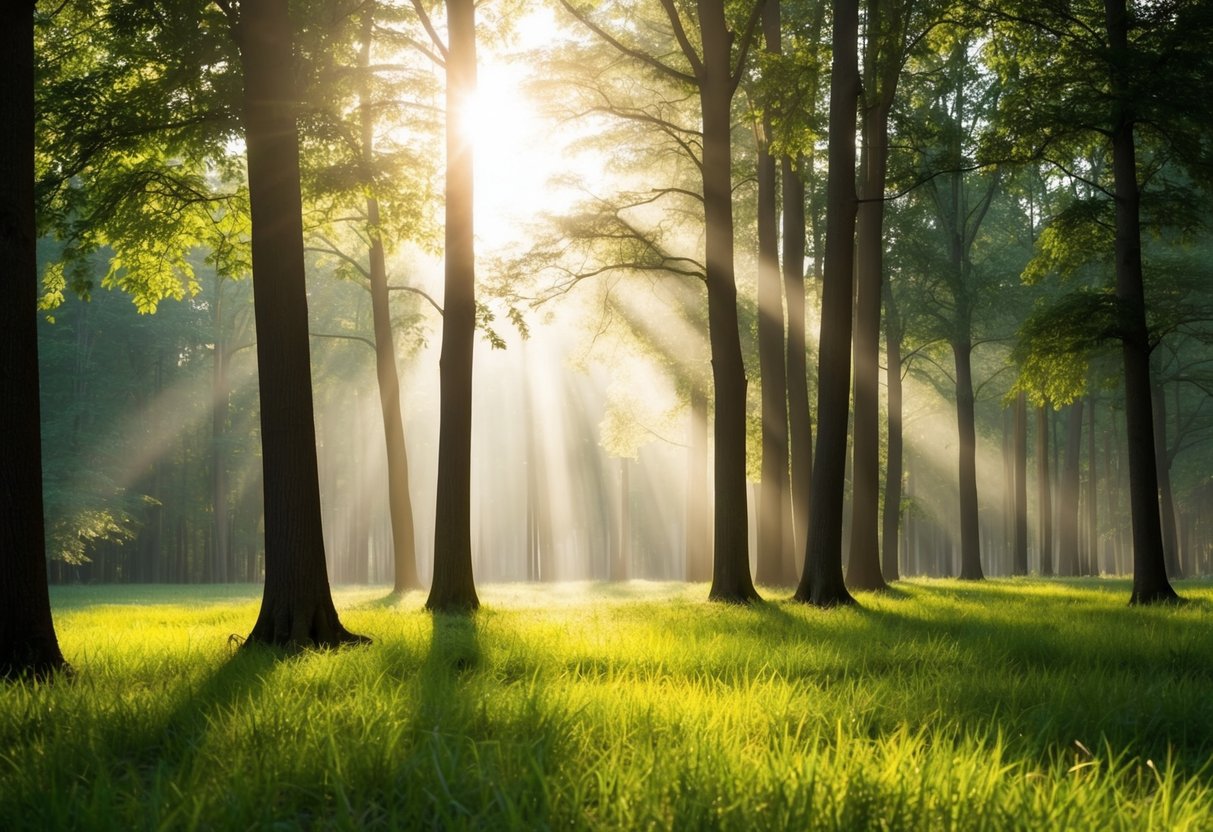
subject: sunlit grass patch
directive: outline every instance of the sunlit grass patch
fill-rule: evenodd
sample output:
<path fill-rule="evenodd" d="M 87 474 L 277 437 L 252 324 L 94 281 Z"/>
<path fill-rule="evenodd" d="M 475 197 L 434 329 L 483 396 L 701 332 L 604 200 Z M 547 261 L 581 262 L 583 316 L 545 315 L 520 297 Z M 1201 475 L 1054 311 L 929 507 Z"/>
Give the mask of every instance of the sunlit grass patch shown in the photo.
<path fill-rule="evenodd" d="M 484 587 L 482 611 L 471 618 L 423 613 L 423 592 L 387 600 L 387 589 L 338 589 L 337 602 L 347 626 L 377 639 L 371 647 L 289 655 L 237 650 L 228 635 L 246 633 L 257 613 L 258 588 L 56 588 L 57 625 L 76 676 L 47 685 L 0 688 L 0 828 L 381 828 L 1062 829 L 1213 828 L 1213 585 L 1188 581 L 1181 589 L 1193 603 L 1157 609 L 1129 609 L 1125 582 L 1007 580 L 976 585 L 949 581 L 904 582 L 893 593 L 860 595 L 861 607 L 822 612 L 780 598 L 743 608 L 708 604 L 705 586 L 657 584 Z"/>

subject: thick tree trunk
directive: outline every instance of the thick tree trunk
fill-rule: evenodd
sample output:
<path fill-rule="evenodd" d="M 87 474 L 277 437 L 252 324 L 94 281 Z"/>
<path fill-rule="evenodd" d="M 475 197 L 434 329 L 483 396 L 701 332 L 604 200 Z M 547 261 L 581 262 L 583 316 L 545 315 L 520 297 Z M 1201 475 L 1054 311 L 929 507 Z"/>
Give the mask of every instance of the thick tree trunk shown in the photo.
<path fill-rule="evenodd" d="M 227 474 L 227 455 L 225 446 L 230 395 L 227 374 L 228 359 L 223 328 L 223 278 L 216 274 L 215 300 L 212 312 L 214 329 L 214 344 L 212 356 L 212 395 L 211 472 L 213 527 L 213 556 L 211 578 L 216 583 L 228 582 L 229 544 L 229 494 Z"/>
<path fill-rule="evenodd" d="M 421 588 L 417 570 L 414 520 L 409 487 L 407 453 L 400 400 L 400 388 L 391 323 L 385 249 L 380 230 L 380 205 L 372 190 L 366 201 L 367 221 L 370 243 L 368 256 L 377 379 L 385 439 L 388 480 L 388 500 L 393 549 L 393 594 Z M 359 55 L 359 69 L 365 73 L 360 91 L 359 109 L 363 163 L 368 175 L 364 185 L 371 188 L 370 174 L 374 161 L 374 129 L 373 96 L 369 73 L 375 16 L 375 2 L 370 2 L 363 11 L 362 46 Z"/>
<path fill-rule="evenodd" d="M 778 247 L 778 195 L 776 161 L 770 152 L 772 120 L 769 106 L 764 114 L 758 152 L 757 230 L 758 234 L 758 343 L 761 378 L 762 440 L 761 488 L 758 502 L 757 579 L 761 584 L 778 585 L 785 582 L 790 526 L 788 435 L 788 407 L 785 360 L 783 293 Z M 780 50 L 780 13 L 778 0 L 767 0 L 761 13 L 767 53 L 778 54 Z"/>
<path fill-rule="evenodd" d="M 982 580 L 983 576 L 980 555 L 979 509 L 976 476 L 976 441 L 974 396 L 971 361 L 972 345 L 969 339 L 952 343 L 956 370 L 958 445 L 959 454 L 958 469 L 960 540 L 960 578 L 966 580 Z"/>
<path fill-rule="evenodd" d="M 264 477 L 266 573 L 262 607 L 248 643 L 331 646 L 361 640 L 342 627 L 333 604 L 326 569 L 320 505 L 313 408 L 299 172 L 299 154 L 294 109 L 291 32 L 287 0 L 247 0 L 241 4 L 238 37 L 244 73 L 244 118 L 252 227 L 252 251 Z"/>
<path fill-rule="evenodd" d="M 1066 443 L 1060 486 L 1058 520 L 1058 576 L 1071 577 L 1079 574 L 1078 506 L 1079 496 L 1079 469 L 1083 407 L 1082 400 L 1078 399 L 1067 408 Z"/>
<path fill-rule="evenodd" d="M 877 532 L 879 500 L 879 343 L 883 248 L 883 198 L 887 152 L 888 108 L 879 102 L 865 110 L 863 121 L 863 143 L 860 179 L 861 183 L 856 235 L 856 285 L 854 345 L 853 486 L 850 554 L 847 567 L 847 583 L 852 588 L 874 590 L 887 588 L 881 572 Z M 868 71 L 869 86 L 875 86 L 875 69 Z"/>
<path fill-rule="evenodd" d="M 1011 574 L 1022 576 L 1028 574 L 1027 517 L 1027 415 L 1026 396 L 1022 392 L 1017 395 L 1014 406 L 1013 473 L 1013 547 L 1011 563 Z"/>
<path fill-rule="evenodd" d="M 757 598 L 749 568 L 745 428 L 746 379 L 740 344 L 734 264 L 731 157 L 731 35 L 727 28 L 722 0 L 698 0 L 703 47 L 703 74 L 699 86 L 703 125 L 703 188 L 705 219 L 709 327 L 715 395 L 715 501 L 713 578 L 709 596 L 713 600 L 745 604 Z"/>
<path fill-rule="evenodd" d="M 476 92 L 476 70 L 475 0 L 446 0 L 449 40 L 446 64 L 447 161 L 446 182 L 445 283 L 442 343 L 440 359 L 440 426 L 434 564 L 433 580 L 426 607 L 435 611 L 468 611 L 479 607 L 473 576 L 470 533 L 470 488 L 472 408 L 472 369 L 475 323 L 475 277 L 473 216 L 474 198 L 474 155 L 469 133 L 460 122 L 466 115 L 468 99 Z"/>
<path fill-rule="evenodd" d="M 5 285 L 4 302 L 0 304 L 0 377 L 4 383 L 5 404 L 0 409 L 0 678 L 41 677 L 67 668 L 56 637 L 49 599 L 43 510 L 36 302 L 37 273 L 34 192 L 34 94 L 33 3 L 13 2 L 5 5 L 0 17 L 0 110 L 5 116 L 0 122 L 0 260 L 4 265 L 0 277 Z"/>
<path fill-rule="evenodd" d="M 1047 405 L 1042 404 L 1037 410 L 1038 503 L 1041 548 L 1039 560 L 1041 576 L 1049 576 L 1053 575 L 1052 554 L 1053 547 L 1052 534 L 1052 502 L 1050 484 L 1048 413 Z"/>
<path fill-rule="evenodd" d="M 802 559 L 807 539 L 813 451 L 813 434 L 807 384 L 806 299 L 804 266 L 806 250 L 805 188 L 803 179 L 790 160 L 785 158 L 782 164 L 783 202 L 783 273 L 788 319 L 786 372 L 789 407 L 789 446 L 792 534 L 793 543 L 783 570 L 789 581 L 795 581 L 803 566 Z"/>
<path fill-rule="evenodd" d="M 693 582 L 705 582 L 711 579 L 712 567 L 708 487 L 708 473 L 707 400 L 706 393 L 692 381 L 689 411 L 687 476 L 686 535 L 686 580 Z"/>
<path fill-rule="evenodd" d="M 899 528 L 901 512 L 903 465 L 903 408 L 901 346 L 902 331 L 898 312 L 890 286 L 886 281 L 883 292 L 886 323 L 887 401 L 887 455 L 882 540 L 882 568 L 885 581 L 900 580 L 899 557 Z"/>
<path fill-rule="evenodd" d="M 1115 101 L 1112 117 L 1112 146 L 1116 220 L 1115 249 L 1116 295 L 1120 303 L 1125 377 L 1125 399 L 1134 567 L 1131 604 L 1176 600 L 1177 596 L 1167 578 L 1161 533 L 1158 488 L 1151 405 L 1150 351 L 1142 271 L 1139 210 L 1140 200 L 1135 158 L 1134 117 L 1130 102 L 1133 81 L 1129 65 L 1128 20 L 1125 0 L 1104 0 L 1106 25 L 1110 47 L 1111 85 Z"/>
<path fill-rule="evenodd" d="M 805 565 L 794 599 L 823 607 L 855 602 L 844 585 L 842 566 L 842 520 L 848 422 L 855 224 L 857 209 L 855 182 L 855 126 L 860 85 L 857 63 L 858 0 L 833 0 L 833 60 L 831 77 L 829 128 L 829 168 L 827 188 L 827 222 L 819 361 L 818 422 L 817 451 L 814 456 L 813 482 Z"/>

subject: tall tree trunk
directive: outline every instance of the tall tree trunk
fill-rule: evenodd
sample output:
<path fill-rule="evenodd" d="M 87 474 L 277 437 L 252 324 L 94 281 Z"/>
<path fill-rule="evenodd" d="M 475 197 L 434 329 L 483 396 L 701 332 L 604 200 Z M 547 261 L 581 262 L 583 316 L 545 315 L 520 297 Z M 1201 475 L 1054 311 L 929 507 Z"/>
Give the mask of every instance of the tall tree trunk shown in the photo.
<path fill-rule="evenodd" d="M 899 559 L 899 527 L 901 512 L 903 465 L 903 409 L 901 345 L 901 325 L 891 286 L 886 281 L 883 291 L 886 325 L 887 403 L 887 454 L 882 541 L 882 568 L 885 581 L 900 580 Z"/>
<path fill-rule="evenodd" d="M 803 178 L 786 156 L 782 163 L 783 205 L 783 273 L 788 319 L 787 350 L 787 389 L 789 404 L 789 441 L 792 535 L 793 541 L 784 570 L 789 581 L 795 581 L 803 566 L 802 559 L 807 539 L 813 451 L 813 434 L 807 384 L 806 299 L 804 267 L 806 248 L 805 188 Z"/>
<path fill-rule="evenodd" d="M 860 85 L 857 62 L 858 0 L 833 0 L 833 57 L 830 94 L 827 201 L 827 223 L 819 362 L 818 423 L 817 451 L 814 457 L 813 482 L 805 565 L 794 599 L 820 606 L 855 603 L 844 584 L 842 565 L 842 520 L 848 422 L 855 224 L 857 209 L 855 182 L 855 126 Z"/>
<path fill-rule="evenodd" d="M 37 274 L 34 193 L 34 98 L 33 3 L 11 2 L 0 13 L 0 118 L 0 255 L 6 297 L 0 305 L 0 379 L 4 380 L 5 403 L 0 409 L 0 678 L 39 677 L 67 668 L 56 637 L 49 599 L 43 508 L 36 303 Z"/>
<path fill-rule="evenodd" d="M 613 552 L 610 567 L 610 580 L 616 582 L 629 580 L 630 575 L 630 565 L 632 561 L 631 543 L 632 539 L 630 470 L 631 460 L 621 456 L 619 460 L 619 506 L 620 504 L 617 544 Z"/>
<path fill-rule="evenodd" d="M 240 6 L 237 34 L 244 74 L 244 118 L 252 227 L 252 252 L 264 475 L 266 576 L 261 612 L 248 639 L 250 643 L 334 645 L 361 640 L 342 627 L 334 607 L 326 571 L 320 504 L 312 394 L 299 169 L 299 152 L 296 128 L 291 27 L 286 0 L 245 0 Z"/>
<path fill-rule="evenodd" d="M 1114 100 L 1112 118 L 1112 146 L 1116 220 L 1115 249 L 1116 295 L 1121 307 L 1125 392 L 1126 432 L 1129 461 L 1130 504 L 1132 523 L 1134 576 L 1130 604 L 1175 600 L 1177 596 L 1167 578 L 1161 532 L 1157 474 L 1151 407 L 1150 348 L 1146 317 L 1140 234 L 1140 197 L 1136 169 L 1133 108 L 1130 102 L 1135 81 L 1131 76 L 1126 0 L 1104 0 L 1106 26 L 1110 49 L 1112 95 Z"/>
<path fill-rule="evenodd" d="M 1060 484 L 1058 523 L 1058 575 L 1071 578 L 1079 574 L 1078 506 L 1079 496 L 1079 470 L 1083 408 L 1082 399 L 1077 399 L 1067 409 L 1066 432 L 1066 444 Z"/>
<path fill-rule="evenodd" d="M 1013 472 L 1013 546 L 1011 570 L 1012 575 L 1028 575 L 1027 512 L 1027 410 L 1025 393 L 1020 392 L 1016 398 L 1014 407 Z"/>
<path fill-rule="evenodd" d="M 380 230 L 380 208 L 378 199 L 369 187 L 372 183 L 370 175 L 374 161 L 374 129 L 373 96 L 369 74 L 376 5 L 372 0 L 363 11 L 362 46 L 359 55 L 359 68 L 364 74 L 360 97 L 360 123 L 363 161 L 367 176 L 368 196 L 366 202 L 369 249 L 369 269 L 376 362 L 376 370 L 385 440 L 388 477 L 388 499 L 393 549 L 393 593 L 401 593 L 420 587 L 416 559 L 415 527 L 409 487 L 407 452 L 400 401 L 400 388 L 392 330 L 384 244 Z"/>
<path fill-rule="evenodd" d="M 883 247 L 883 197 L 887 151 L 887 131 L 888 109 L 879 102 L 864 109 L 863 139 L 856 238 L 856 285 L 854 345 L 853 484 L 850 556 L 847 567 L 847 584 L 853 588 L 875 590 L 887 588 L 881 572 L 877 532 L 879 497 L 879 342 Z M 875 69 L 867 72 L 869 86 L 875 86 Z M 878 14 L 880 6 L 874 2 L 871 13 Z M 874 64 L 874 56 L 869 56 L 868 65 Z M 879 20 L 868 23 L 879 27 Z"/>
<path fill-rule="evenodd" d="M 446 139 L 447 145 L 444 312 L 440 367 L 440 424 L 433 584 L 425 607 L 435 611 L 475 610 L 479 605 L 473 577 L 470 531 L 470 488 L 472 408 L 472 369 L 475 323 L 474 190 L 474 157 L 470 134 L 463 124 L 469 100 L 476 90 L 475 0 L 446 0 L 449 40 L 446 62 Z"/>
<path fill-rule="evenodd" d="M 1040 535 L 1040 575 L 1049 576 L 1053 575 L 1052 554 L 1053 547 L 1052 534 L 1052 502 L 1050 484 L 1048 413 L 1048 406 L 1042 403 L 1037 410 L 1037 443 L 1038 479 L 1038 500 Z"/>
<path fill-rule="evenodd" d="M 757 581 L 768 586 L 784 583 L 789 556 L 786 551 L 790 543 L 785 525 L 790 525 L 788 435 L 788 407 L 785 360 L 783 293 L 778 250 L 778 195 L 776 161 L 770 150 L 772 115 L 768 106 L 763 115 L 758 152 L 757 224 L 758 228 L 758 343 L 761 379 L 762 423 L 762 453 L 761 488 L 758 502 Z M 780 53 L 780 10 L 778 0 L 767 0 L 761 13 L 767 53 Z"/>
<path fill-rule="evenodd" d="M 702 170 L 706 236 L 706 261 L 709 328 L 715 396 L 715 499 L 713 576 L 710 599 L 743 604 L 757 599 L 749 568 L 745 428 L 746 379 L 740 344 L 735 276 L 732 203 L 731 104 L 734 87 L 731 66 L 732 35 L 727 28 L 723 0 L 698 0 L 703 49 L 703 70 L 699 85 L 703 127 L 703 151 Z"/>
<path fill-rule="evenodd" d="M 1085 574 L 1096 576 L 1100 574 L 1099 555 L 1098 506 L 1098 489 L 1096 443 L 1096 403 L 1094 398 L 1089 397 L 1087 450 L 1088 462 L 1087 515 L 1087 529 L 1088 543 Z"/>
<path fill-rule="evenodd" d="M 983 575 L 980 557 L 979 509 L 976 476 L 975 398 L 973 388 L 971 361 L 972 345 L 969 338 L 952 343 L 956 369 L 958 444 L 959 454 L 958 469 L 960 540 L 960 578 L 966 580 L 982 580 Z"/>
<path fill-rule="evenodd" d="M 701 582 L 711 580 L 711 541 L 709 530 L 707 405 L 706 393 L 693 381 L 690 393 L 687 480 L 686 532 L 686 577 L 688 581 Z"/>

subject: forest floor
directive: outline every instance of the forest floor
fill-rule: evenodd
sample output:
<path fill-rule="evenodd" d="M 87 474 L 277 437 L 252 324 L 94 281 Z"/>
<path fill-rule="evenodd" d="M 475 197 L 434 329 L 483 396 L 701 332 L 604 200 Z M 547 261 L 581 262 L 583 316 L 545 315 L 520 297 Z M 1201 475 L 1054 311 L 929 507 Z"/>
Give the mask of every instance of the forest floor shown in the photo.
<path fill-rule="evenodd" d="M 743 608 L 708 604 L 704 585 L 658 584 L 484 587 L 482 610 L 472 618 L 429 615 L 420 592 L 392 601 L 383 589 L 338 589 L 337 604 L 349 629 L 375 637 L 370 647 L 288 655 L 236 648 L 229 634 L 245 635 L 256 617 L 257 587 L 63 587 L 52 592 L 61 644 L 77 673 L 47 684 L 0 687 L 0 829 L 542 829 L 1166 829 L 1213 830 L 1213 582 L 1179 582 L 1186 605 L 1131 610 L 1125 580 L 994 580 L 985 582 L 909 581 L 882 595 L 860 594 L 861 607 L 821 612 L 780 599 Z"/>

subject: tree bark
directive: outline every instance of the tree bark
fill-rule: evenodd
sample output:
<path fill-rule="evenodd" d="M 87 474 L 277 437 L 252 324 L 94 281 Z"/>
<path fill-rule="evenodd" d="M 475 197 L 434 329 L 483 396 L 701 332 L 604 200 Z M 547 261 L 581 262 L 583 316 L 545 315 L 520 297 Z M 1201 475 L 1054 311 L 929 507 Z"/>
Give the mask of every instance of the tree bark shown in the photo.
<path fill-rule="evenodd" d="M 1052 504 L 1050 484 L 1048 410 L 1047 405 L 1041 404 L 1037 410 L 1038 503 L 1041 546 L 1040 557 L 1040 575 L 1049 576 L 1053 575 L 1052 556 L 1053 545 L 1052 538 Z"/>
<path fill-rule="evenodd" d="M 971 362 L 972 344 L 968 339 L 952 343 L 956 369 L 958 444 L 959 453 L 958 468 L 960 539 L 960 578 L 964 580 L 983 580 L 980 554 L 979 508 L 976 475 L 976 453 L 975 400 L 973 388 Z"/>
<path fill-rule="evenodd" d="M 1125 0 L 1104 0 L 1106 26 L 1110 49 L 1112 95 L 1114 99 L 1111 130 L 1115 200 L 1115 255 L 1116 295 L 1121 307 L 1125 391 L 1126 435 L 1128 451 L 1134 574 L 1130 604 L 1170 601 L 1178 599 L 1167 578 L 1162 540 L 1151 405 L 1150 346 L 1146 317 L 1140 234 L 1140 197 L 1136 168 L 1133 109 L 1130 103 L 1133 85 L 1129 63 L 1128 20 Z"/>
<path fill-rule="evenodd" d="M 327 578 L 320 506 L 312 394 L 297 133 L 296 129 L 291 28 L 286 0 L 244 0 L 236 30 L 244 73 L 244 118 L 252 227 L 252 253 L 264 478 L 266 573 L 261 611 L 247 642 L 291 646 L 330 646 L 365 640 L 348 632 L 338 619 Z"/>
<path fill-rule="evenodd" d="M 1156 459 L 1160 509 L 1160 524 L 1165 565 L 1168 577 L 1177 578 L 1183 576 L 1178 557 L 1176 515 L 1170 474 L 1171 462 L 1167 437 L 1167 416 L 1165 392 L 1160 384 L 1153 382 L 1151 396 L 1155 455 Z"/>
<path fill-rule="evenodd" d="M 444 312 L 440 365 L 440 424 L 433 582 L 425 607 L 434 611 L 471 611 L 479 606 L 473 575 L 470 532 L 470 488 L 472 405 L 472 369 L 475 322 L 475 267 L 473 218 L 474 200 L 474 154 L 468 131 L 462 125 L 470 97 L 476 92 L 475 0 L 446 0 L 449 40 L 446 62 L 446 139 L 447 145 Z"/>
<path fill-rule="evenodd" d="M 758 152 L 757 226 L 758 234 L 758 343 L 761 378 L 762 434 L 761 488 L 758 502 L 757 581 L 772 586 L 784 583 L 789 556 L 786 551 L 790 543 L 788 529 L 784 525 L 790 525 L 788 435 L 788 407 L 785 358 L 783 291 L 779 260 L 776 161 L 770 150 L 772 119 L 769 105 L 763 115 Z M 780 53 L 780 12 L 778 0 L 766 0 L 761 14 L 767 53 Z"/>
<path fill-rule="evenodd" d="M 903 465 L 903 423 L 901 341 L 902 336 L 900 319 L 890 285 L 886 282 L 883 290 L 886 326 L 887 399 L 888 418 L 887 460 L 884 503 L 882 550 L 883 575 L 886 581 L 900 580 L 899 559 L 899 528 L 901 512 Z"/>
<path fill-rule="evenodd" d="M 374 117 L 370 76 L 365 74 L 360 92 L 360 122 L 363 160 L 368 195 L 366 202 L 369 249 L 369 269 L 376 362 L 376 371 L 385 439 L 388 480 L 388 500 L 393 549 L 393 593 L 399 594 L 421 586 L 417 570 L 414 520 L 409 487 L 407 451 L 400 400 L 400 388 L 390 314 L 390 302 L 387 281 L 385 248 L 380 229 L 380 204 L 371 187 L 373 180 L 370 174 L 374 160 Z M 363 11 L 362 47 L 359 54 L 359 69 L 369 74 L 376 4 L 372 0 Z"/>
<path fill-rule="evenodd" d="M 0 111 L 6 116 L 0 120 L 0 259 L 6 299 L 0 305 L 0 377 L 4 382 L 5 403 L 0 409 L 0 678 L 41 677 L 67 669 L 54 628 L 49 597 L 43 510 L 38 350 L 36 321 L 37 279 L 34 180 L 34 64 L 33 3 L 6 3 L 0 17 Z"/>
<path fill-rule="evenodd" d="M 1022 392 L 1017 395 L 1014 406 L 1013 497 L 1013 546 L 1011 570 L 1012 575 L 1028 575 L 1027 534 L 1027 415 L 1026 396 Z"/>
<path fill-rule="evenodd" d="M 784 570 L 790 581 L 795 581 L 803 566 L 802 560 L 807 540 L 813 454 L 813 433 L 808 392 L 807 371 L 805 263 L 806 243 L 805 182 L 789 158 L 782 161 L 783 199 L 783 273 L 788 319 L 786 372 L 789 407 L 789 442 L 792 537 L 793 541 Z"/>
<path fill-rule="evenodd" d="M 723 0 L 697 0 L 703 47 L 702 76 L 698 84 L 702 115 L 703 143 L 702 175 L 706 233 L 706 259 L 709 328 L 715 396 L 715 499 L 713 576 L 710 599 L 743 604 L 757 599 L 749 568 L 745 428 L 746 379 L 740 344 L 735 277 L 732 202 L 731 104 L 734 87 L 731 66 L 732 35 L 726 25 Z"/>
<path fill-rule="evenodd" d="M 858 0 L 833 0 L 833 56 L 830 93 L 826 238 L 819 359 L 818 422 L 817 452 L 814 457 L 812 494 L 805 566 L 794 598 L 799 601 L 825 607 L 855 602 L 844 584 L 842 565 L 842 520 L 848 422 L 855 224 L 857 209 L 855 182 L 855 131 L 860 82 L 857 63 Z"/>
<path fill-rule="evenodd" d="M 1066 442 L 1060 486 L 1058 520 L 1058 575 L 1066 577 L 1078 576 L 1079 570 L 1078 509 L 1079 487 L 1079 469 L 1083 407 L 1082 400 L 1078 399 L 1067 408 Z"/>

